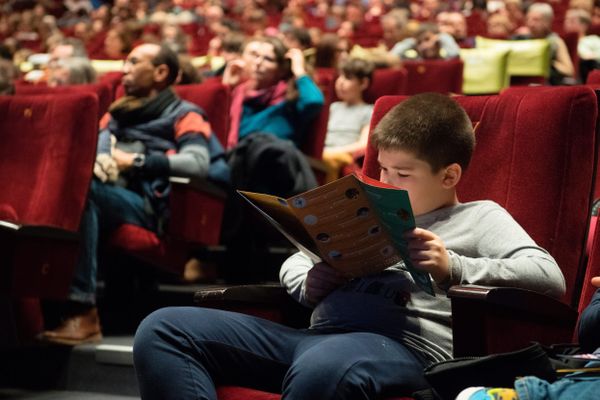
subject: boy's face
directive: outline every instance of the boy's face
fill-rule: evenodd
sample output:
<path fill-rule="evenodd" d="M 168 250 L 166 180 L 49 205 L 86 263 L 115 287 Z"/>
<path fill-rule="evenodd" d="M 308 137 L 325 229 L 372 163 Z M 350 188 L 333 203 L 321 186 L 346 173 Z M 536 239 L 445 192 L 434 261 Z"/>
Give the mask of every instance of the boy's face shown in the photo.
<path fill-rule="evenodd" d="M 361 80 L 355 77 L 351 78 L 347 77 L 342 73 L 336 80 L 335 85 L 336 94 L 339 100 L 348 103 L 352 104 L 360 102 L 363 100 L 362 93 L 366 88 L 368 84 L 368 80 L 366 79 Z"/>
<path fill-rule="evenodd" d="M 446 205 L 449 196 L 455 194 L 452 192 L 448 192 L 444 185 L 445 169 L 441 168 L 437 173 L 434 173 L 429 163 L 416 157 L 414 153 L 402 150 L 391 150 L 379 149 L 378 160 L 380 167 L 380 181 L 408 191 L 409 196 L 414 215 L 422 215 Z"/>

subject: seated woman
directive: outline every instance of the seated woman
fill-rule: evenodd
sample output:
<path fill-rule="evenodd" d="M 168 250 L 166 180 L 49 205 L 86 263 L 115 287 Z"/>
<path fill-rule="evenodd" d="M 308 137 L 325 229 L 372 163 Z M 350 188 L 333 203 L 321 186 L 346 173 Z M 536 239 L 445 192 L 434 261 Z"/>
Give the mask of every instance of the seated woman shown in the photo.
<path fill-rule="evenodd" d="M 318 87 L 306 73 L 304 57 L 300 49 L 287 49 L 279 39 L 271 37 L 253 39 L 245 45 L 240 58 L 229 63 L 223 75 L 223 83 L 233 87 L 233 98 L 230 113 L 231 122 L 227 148 L 231 148 L 248 136 L 259 132 L 290 140 L 297 146 L 301 145 L 307 134 L 307 129 L 323 107 L 324 99 Z"/>

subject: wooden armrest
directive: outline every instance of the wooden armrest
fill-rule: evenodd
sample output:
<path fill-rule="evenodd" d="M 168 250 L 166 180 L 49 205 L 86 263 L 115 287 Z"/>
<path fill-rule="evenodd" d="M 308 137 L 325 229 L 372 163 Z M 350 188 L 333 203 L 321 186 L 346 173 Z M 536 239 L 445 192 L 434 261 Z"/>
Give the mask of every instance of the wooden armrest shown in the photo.
<path fill-rule="evenodd" d="M 307 327 L 311 311 L 294 300 L 289 296 L 284 288 L 277 283 L 269 284 L 245 285 L 214 287 L 198 290 L 194 296 L 194 301 L 200 306 L 228 310 L 256 316 L 297 328 Z"/>
<path fill-rule="evenodd" d="M 38 225 L 21 224 L 10 221 L 6 221 L 0 220 L 0 232 L 6 232 L 4 233 L 13 232 L 17 235 L 23 237 L 38 238 L 36 237 L 63 240 L 68 240 L 77 241 L 79 237 L 79 233 L 52 226 Z"/>
<path fill-rule="evenodd" d="M 192 189 L 193 190 L 204 193 L 207 193 L 215 197 L 222 199 L 226 199 L 227 195 L 226 191 L 215 183 L 205 179 L 181 177 L 172 176 L 169 179 L 172 185 L 174 185 Z"/>
<path fill-rule="evenodd" d="M 512 351 L 526 346 L 535 341 L 544 344 L 571 342 L 578 315 L 577 311 L 560 301 L 545 295 L 528 290 L 508 287 L 488 287 L 472 285 L 452 286 L 448 293 L 452 302 L 454 356 L 470 356 Z"/>
<path fill-rule="evenodd" d="M 212 302 L 216 301 L 225 302 L 244 302 L 256 304 L 280 304 L 281 301 L 286 301 L 291 299 L 284 288 L 280 284 L 272 283 L 274 284 L 250 285 L 228 286 L 214 287 L 197 291 L 194 296 L 194 301 L 197 303 Z"/>

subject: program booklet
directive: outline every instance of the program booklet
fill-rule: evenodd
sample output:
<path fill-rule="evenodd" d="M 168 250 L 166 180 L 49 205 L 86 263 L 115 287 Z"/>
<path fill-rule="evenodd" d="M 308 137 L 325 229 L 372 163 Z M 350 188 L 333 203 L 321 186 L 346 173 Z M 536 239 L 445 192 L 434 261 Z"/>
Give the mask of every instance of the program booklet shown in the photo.
<path fill-rule="evenodd" d="M 357 277 L 379 272 L 403 260 L 406 268 L 418 286 L 433 296 L 434 292 L 429 274 L 418 270 L 413 267 L 408 256 L 407 243 L 402 236 L 404 232 L 416 227 L 407 191 L 399 189 L 362 175 L 353 174 L 287 199 L 275 196 L 244 191 L 237 191 L 288 239 L 294 245 L 312 259 L 315 263 L 323 261 L 350 277 Z"/>

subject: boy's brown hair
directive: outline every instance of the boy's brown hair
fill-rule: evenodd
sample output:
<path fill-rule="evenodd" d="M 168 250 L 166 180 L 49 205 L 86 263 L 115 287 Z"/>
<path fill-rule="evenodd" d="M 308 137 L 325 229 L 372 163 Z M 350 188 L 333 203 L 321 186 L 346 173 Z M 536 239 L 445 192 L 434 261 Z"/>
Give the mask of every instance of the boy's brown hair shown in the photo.
<path fill-rule="evenodd" d="M 351 79 L 355 78 L 361 81 L 364 79 L 369 79 L 369 86 L 372 81 L 373 74 L 375 67 L 374 63 L 370 61 L 362 59 L 354 58 L 350 58 L 343 62 L 340 68 L 341 72 L 346 78 Z"/>
<path fill-rule="evenodd" d="M 371 136 L 371 141 L 378 149 L 393 150 L 402 150 L 412 152 L 419 158 L 429 163 L 433 172 L 437 172 L 442 168 L 454 163 L 458 163 L 464 171 L 468 167 L 475 145 L 475 137 L 471 121 L 463 108 L 456 102 L 447 96 L 435 93 L 423 93 L 411 97 L 392 108 L 379 122 Z"/>

